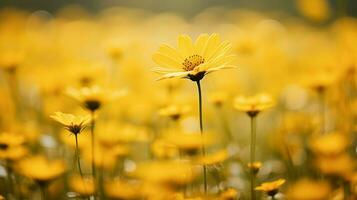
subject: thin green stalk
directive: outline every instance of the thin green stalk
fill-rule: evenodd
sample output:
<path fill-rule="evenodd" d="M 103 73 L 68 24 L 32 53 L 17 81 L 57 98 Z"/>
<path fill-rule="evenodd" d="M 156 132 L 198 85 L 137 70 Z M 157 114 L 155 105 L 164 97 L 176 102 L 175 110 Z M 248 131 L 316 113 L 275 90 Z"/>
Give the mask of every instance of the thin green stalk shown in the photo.
<path fill-rule="evenodd" d="M 82 179 L 83 179 L 83 175 L 81 167 L 80 160 L 79 152 L 78 137 L 76 133 L 75 135 L 75 139 L 76 147 L 75 151 L 77 162 L 79 172 Z"/>
<path fill-rule="evenodd" d="M 46 200 L 46 185 L 44 184 L 40 184 L 41 199 L 42 200 Z"/>
<path fill-rule="evenodd" d="M 251 166 L 255 161 L 255 154 L 256 136 L 256 117 L 251 117 L 251 137 L 250 154 L 250 160 Z M 252 166 L 250 169 L 250 176 L 251 188 L 250 186 L 251 194 L 251 200 L 256 200 L 255 185 L 255 174 L 254 169 Z"/>
<path fill-rule="evenodd" d="M 234 138 L 230 129 L 228 121 L 224 114 L 223 110 L 221 110 L 223 109 L 219 107 L 218 109 L 219 115 L 221 119 L 223 127 L 227 135 L 228 142 L 230 142 L 234 141 Z"/>
<path fill-rule="evenodd" d="M 344 196 L 344 200 L 348 200 L 350 197 L 351 193 L 351 189 L 350 185 L 348 181 L 343 181 L 343 186 Z"/>
<path fill-rule="evenodd" d="M 199 115 L 200 129 L 202 141 L 202 152 L 204 158 L 206 154 L 205 149 L 203 135 L 203 125 L 202 108 L 202 93 L 201 88 L 200 81 L 196 81 L 198 90 L 199 104 Z M 207 193 L 207 168 L 205 164 L 203 164 L 204 180 L 204 191 L 206 195 Z"/>
<path fill-rule="evenodd" d="M 6 195 L 8 199 L 9 199 L 11 195 L 13 192 L 13 187 L 12 172 L 10 165 L 10 164 L 7 160 L 6 165 L 7 178 L 6 191 Z"/>
<path fill-rule="evenodd" d="M 86 187 L 84 182 L 84 178 L 83 173 L 81 167 L 80 160 L 79 149 L 78 140 L 78 136 L 79 135 L 75 134 L 75 138 L 76 148 L 75 152 L 76 156 L 77 163 L 79 172 L 82 179 L 84 188 Z M 89 196 L 88 198 L 85 198 L 89 200 Z"/>
<path fill-rule="evenodd" d="M 91 150 L 92 158 L 91 160 L 92 174 L 94 182 L 96 182 L 96 176 L 95 159 L 95 132 L 94 134 L 95 127 L 95 113 L 93 110 L 91 113 Z M 94 193 L 93 198 L 96 199 L 96 194 L 95 195 Z"/>
<path fill-rule="evenodd" d="M 320 117 L 320 121 L 321 125 L 320 123 L 321 128 L 320 129 L 320 133 L 322 134 L 326 132 L 325 122 L 326 114 L 325 98 L 325 94 L 323 90 L 322 92 L 319 93 L 319 106 L 320 112 L 319 110 Z"/>

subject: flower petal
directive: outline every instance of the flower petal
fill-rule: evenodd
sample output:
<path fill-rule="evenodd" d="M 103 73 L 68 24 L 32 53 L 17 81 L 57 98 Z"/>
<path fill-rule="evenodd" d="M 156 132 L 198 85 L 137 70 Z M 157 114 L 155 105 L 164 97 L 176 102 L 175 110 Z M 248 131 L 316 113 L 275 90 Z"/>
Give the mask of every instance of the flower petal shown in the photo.
<path fill-rule="evenodd" d="M 203 55 L 203 51 L 205 48 L 209 38 L 209 35 L 207 34 L 200 34 L 195 43 L 194 52 L 195 50 L 194 54 L 201 55 Z"/>
<path fill-rule="evenodd" d="M 152 58 L 154 61 L 156 63 L 161 66 L 169 68 L 182 68 L 182 66 L 181 64 L 170 57 L 167 56 L 159 53 L 155 53 L 152 57 Z"/>
<path fill-rule="evenodd" d="M 168 45 L 164 44 L 162 44 L 159 49 L 158 52 L 159 53 L 168 57 L 169 57 L 178 62 L 181 63 L 184 59 L 183 55 L 182 55 L 174 48 Z"/>
<path fill-rule="evenodd" d="M 191 73 L 189 72 L 191 71 L 186 71 L 184 72 L 175 72 L 166 74 L 163 76 L 157 79 L 158 81 L 161 80 L 171 78 L 181 78 L 186 76 Z"/>
<path fill-rule="evenodd" d="M 190 56 L 193 55 L 194 46 L 193 45 L 191 38 L 187 35 L 180 35 L 178 38 L 178 50 L 185 58 Z"/>
<path fill-rule="evenodd" d="M 202 56 L 206 59 L 211 55 L 219 44 L 220 40 L 220 36 L 218 34 L 214 33 L 215 34 L 212 34 L 209 38 L 205 47 L 203 51 L 203 55 Z"/>

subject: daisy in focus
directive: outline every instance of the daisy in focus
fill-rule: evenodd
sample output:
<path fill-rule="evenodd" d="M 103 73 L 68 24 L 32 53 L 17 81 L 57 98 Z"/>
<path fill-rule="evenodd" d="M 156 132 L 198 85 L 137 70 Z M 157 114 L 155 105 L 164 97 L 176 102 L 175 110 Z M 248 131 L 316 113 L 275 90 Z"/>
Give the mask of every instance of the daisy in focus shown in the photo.
<path fill-rule="evenodd" d="M 50 116 L 50 117 L 64 126 L 70 132 L 76 135 L 83 131 L 87 126 L 90 122 L 91 118 L 90 119 L 90 115 L 82 116 L 77 116 L 60 112 L 56 112 L 55 114 Z"/>
<path fill-rule="evenodd" d="M 158 80 L 173 78 L 187 78 L 193 81 L 199 81 L 206 75 L 212 72 L 229 68 L 237 68 L 231 63 L 236 59 L 234 55 L 230 54 L 232 47 L 228 41 L 221 42 L 219 34 L 201 34 L 194 43 L 188 35 L 180 35 L 178 38 L 177 49 L 165 44 L 162 44 L 157 52 L 153 56 L 154 62 L 160 66 L 152 70 L 163 75 Z"/>

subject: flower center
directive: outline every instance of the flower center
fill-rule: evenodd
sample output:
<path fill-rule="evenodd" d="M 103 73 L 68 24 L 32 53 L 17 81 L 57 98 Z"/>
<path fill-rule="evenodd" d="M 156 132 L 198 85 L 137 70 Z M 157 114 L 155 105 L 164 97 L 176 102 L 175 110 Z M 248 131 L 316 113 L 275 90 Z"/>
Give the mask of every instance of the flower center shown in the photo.
<path fill-rule="evenodd" d="M 186 71 L 190 71 L 194 69 L 201 64 L 202 64 L 206 61 L 205 60 L 202 56 L 196 54 L 191 56 L 190 56 L 184 60 L 183 65 L 183 69 Z"/>

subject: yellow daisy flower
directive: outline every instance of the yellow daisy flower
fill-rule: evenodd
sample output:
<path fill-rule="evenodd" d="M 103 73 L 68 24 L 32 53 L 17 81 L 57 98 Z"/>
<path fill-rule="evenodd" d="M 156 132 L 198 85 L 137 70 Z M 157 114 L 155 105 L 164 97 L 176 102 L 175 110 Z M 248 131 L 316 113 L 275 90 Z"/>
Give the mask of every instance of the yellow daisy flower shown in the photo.
<path fill-rule="evenodd" d="M 53 119 L 63 125 L 64 125 L 67 130 L 76 135 L 77 134 L 78 134 L 86 128 L 89 123 L 90 123 L 91 119 L 90 115 L 81 116 L 77 116 L 60 112 L 55 112 L 55 114 L 50 116 Z"/>
<path fill-rule="evenodd" d="M 272 197 L 274 197 L 278 192 L 279 187 L 285 183 L 285 179 L 279 179 L 275 181 L 262 183 L 261 185 L 255 188 L 255 190 L 263 191 L 268 195 Z"/>
<path fill-rule="evenodd" d="M 153 61 L 161 67 L 159 67 L 152 70 L 164 75 L 157 80 L 160 80 L 170 78 L 187 78 L 193 81 L 200 81 L 206 74 L 223 69 L 230 68 L 235 68 L 235 66 L 231 64 L 235 57 L 234 55 L 230 54 L 232 48 L 230 43 L 226 41 L 222 42 L 221 43 L 219 34 L 201 34 L 194 43 L 190 37 L 186 35 L 180 35 L 178 38 L 177 48 L 174 48 L 165 44 L 161 45 L 158 51 L 153 56 Z"/>

